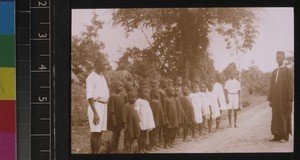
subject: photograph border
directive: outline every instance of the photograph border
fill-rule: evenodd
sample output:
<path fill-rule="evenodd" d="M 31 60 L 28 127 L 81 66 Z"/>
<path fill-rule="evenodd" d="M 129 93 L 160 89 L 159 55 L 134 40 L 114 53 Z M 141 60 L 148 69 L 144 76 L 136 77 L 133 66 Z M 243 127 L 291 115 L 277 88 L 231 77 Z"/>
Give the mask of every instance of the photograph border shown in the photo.
<path fill-rule="evenodd" d="M 121 1 L 113 0 L 108 1 L 90 0 L 82 0 L 62 1 L 56 0 L 52 10 L 54 14 L 52 18 L 53 32 L 54 37 L 52 41 L 54 53 L 53 60 L 55 70 L 55 80 L 54 84 L 55 88 L 52 93 L 55 98 L 55 104 L 54 108 L 55 118 L 55 137 L 55 155 L 56 159 L 70 159 L 74 160 L 78 159 L 86 159 L 90 160 L 95 159 L 120 159 L 155 159 L 159 158 L 166 159 L 199 159 L 203 158 L 224 159 L 233 159 L 237 158 L 248 159 L 295 159 L 299 156 L 297 143 L 299 138 L 296 136 L 299 128 L 296 127 L 299 123 L 297 107 L 295 107 L 295 116 L 294 122 L 295 126 L 294 135 L 294 153 L 212 153 L 206 154 L 201 153 L 189 154 L 135 154 L 131 155 L 125 154 L 102 154 L 98 155 L 88 154 L 72 154 L 71 151 L 71 73 L 71 9 L 116 8 L 157 8 L 192 7 L 294 7 L 295 16 L 294 17 L 294 25 L 295 35 L 294 39 L 295 53 L 297 53 L 299 47 L 296 45 L 299 40 L 299 36 L 297 28 L 297 23 L 296 18 L 299 12 L 292 0 L 269 0 L 265 1 L 253 0 L 245 2 L 241 0 L 239 1 L 230 1 L 222 2 L 215 0 L 208 1 L 192 0 L 125 0 Z M 295 99 L 297 96 L 297 83 L 295 83 Z M 298 77 L 295 71 L 295 82 L 297 82 Z M 295 105 L 298 106 L 298 101 L 295 100 Z M 295 54 L 295 61 L 297 61 L 297 54 Z M 295 68 L 297 68 L 297 62 Z"/>

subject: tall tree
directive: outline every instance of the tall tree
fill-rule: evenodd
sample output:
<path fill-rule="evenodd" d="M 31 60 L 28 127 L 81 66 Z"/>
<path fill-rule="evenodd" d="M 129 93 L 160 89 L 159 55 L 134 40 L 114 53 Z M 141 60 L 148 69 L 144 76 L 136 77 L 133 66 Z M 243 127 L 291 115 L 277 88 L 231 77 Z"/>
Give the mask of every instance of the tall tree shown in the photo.
<path fill-rule="evenodd" d="M 94 12 L 92 12 L 93 16 L 90 22 L 90 24 L 85 26 L 86 30 L 82 32 L 80 36 L 73 36 L 72 39 L 72 53 L 71 51 L 72 59 L 72 69 L 75 74 L 84 74 L 83 77 L 88 74 L 89 71 L 93 68 L 94 60 L 99 54 L 105 54 L 100 51 L 105 48 L 105 46 L 103 42 L 99 41 L 99 35 L 98 31 L 103 28 L 104 21 L 98 20 L 98 15 Z"/>
<path fill-rule="evenodd" d="M 152 31 L 151 39 L 152 37 L 153 41 L 151 44 L 147 37 L 150 48 L 149 56 L 157 58 L 153 59 L 156 63 L 160 72 L 165 75 L 168 75 L 174 73 L 178 73 L 184 77 L 192 80 L 202 78 L 200 79 L 206 80 L 210 71 L 214 71 L 213 62 L 209 56 L 208 48 L 210 42 L 209 37 L 209 33 L 214 30 L 224 36 L 226 40 L 234 38 L 234 35 L 231 30 L 238 30 L 245 39 L 244 48 L 249 48 L 250 50 L 254 43 L 254 39 L 257 33 L 256 31 L 257 26 L 252 23 L 256 20 L 256 16 L 252 9 L 240 8 L 195 8 L 191 9 L 187 8 L 162 8 L 158 9 L 122 9 L 116 10 L 113 14 L 114 25 L 121 25 L 125 30 L 125 34 L 129 35 L 133 30 L 140 29 L 144 34 L 146 29 Z"/>

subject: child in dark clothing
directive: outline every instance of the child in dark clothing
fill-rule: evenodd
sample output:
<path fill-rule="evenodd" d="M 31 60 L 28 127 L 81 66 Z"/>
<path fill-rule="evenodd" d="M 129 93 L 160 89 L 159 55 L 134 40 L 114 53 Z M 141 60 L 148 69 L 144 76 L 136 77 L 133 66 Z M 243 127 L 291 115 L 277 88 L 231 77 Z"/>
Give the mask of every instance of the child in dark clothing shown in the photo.
<path fill-rule="evenodd" d="M 132 146 L 133 142 L 135 139 L 139 139 L 141 127 L 140 126 L 140 121 L 138 113 L 138 109 L 135 103 L 137 99 L 137 92 L 133 90 L 128 93 L 128 102 L 123 109 L 123 117 L 122 115 L 124 126 L 125 126 L 125 130 L 126 148 L 126 152 L 128 153 L 132 153 Z M 140 145 L 139 142 L 138 145 Z"/>
<path fill-rule="evenodd" d="M 177 112 L 176 107 L 176 103 L 173 97 L 174 95 L 174 88 L 172 87 L 167 87 L 166 92 L 167 96 L 164 100 L 163 106 L 166 122 L 165 133 L 166 133 L 165 137 L 165 141 L 164 148 L 173 147 L 171 144 L 171 138 L 175 136 L 176 132 L 176 127 L 178 127 Z"/>
<path fill-rule="evenodd" d="M 156 127 L 149 132 L 149 136 L 151 148 L 151 150 L 154 148 L 156 150 L 158 140 L 157 142 L 159 131 L 160 130 L 164 127 L 165 123 L 164 115 L 162 106 L 160 100 L 160 95 L 159 88 L 153 88 L 151 92 L 151 95 L 152 99 L 150 102 L 150 104 L 152 111 Z"/>
<path fill-rule="evenodd" d="M 181 96 L 182 94 L 180 90 L 176 89 L 175 91 L 175 95 L 174 99 L 176 103 L 177 116 L 178 124 L 178 128 L 176 129 L 177 131 L 177 136 L 179 136 L 180 127 L 181 128 L 182 128 L 186 122 L 186 116 L 184 111 L 183 108 L 181 101 L 181 99 L 179 99 L 183 96 Z M 172 141 L 174 144 L 175 140 L 175 137 L 173 137 Z"/>
<path fill-rule="evenodd" d="M 196 124 L 195 119 L 194 113 L 194 109 L 190 100 L 189 99 L 189 91 L 188 87 L 184 86 L 183 85 L 182 90 L 183 96 L 181 97 L 181 101 L 183 108 L 184 112 L 185 110 L 186 119 L 186 123 L 184 123 L 183 128 L 183 141 L 186 142 L 191 140 L 187 139 L 188 128 L 191 127 L 192 127 Z"/>
<path fill-rule="evenodd" d="M 122 94 L 123 89 L 122 84 L 120 81 L 115 81 L 113 84 L 114 92 L 109 98 L 107 108 L 108 106 L 107 113 L 108 111 L 107 129 L 113 132 L 112 138 L 111 141 L 111 149 L 112 153 L 117 153 L 118 149 L 120 134 L 124 126 L 122 120 L 122 112 L 123 108 L 125 105 L 125 96 L 123 95 Z"/>

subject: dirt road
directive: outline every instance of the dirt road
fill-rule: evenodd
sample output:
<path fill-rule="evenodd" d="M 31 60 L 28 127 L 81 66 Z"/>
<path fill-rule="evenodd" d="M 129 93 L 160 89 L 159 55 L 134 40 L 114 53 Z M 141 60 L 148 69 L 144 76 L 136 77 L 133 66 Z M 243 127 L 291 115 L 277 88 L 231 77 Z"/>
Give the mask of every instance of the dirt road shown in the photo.
<path fill-rule="evenodd" d="M 251 152 L 293 152 L 293 135 L 287 143 L 269 142 L 268 139 L 273 137 L 270 132 L 271 114 L 271 108 L 269 107 L 267 102 L 266 102 L 254 107 L 253 107 L 245 112 L 240 113 L 238 116 L 238 128 L 228 128 L 227 117 L 221 124 L 224 128 L 220 130 L 214 130 L 214 133 L 210 133 L 200 137 L 192 139 L 188 142 L 182 142 L 178 139 L 178 143 L 174 148 L 168 149 L 161 149 L 154 153 L 217 153 L 240 152 L 244 153 Z M 227 114 L 226 112 L 222 114 Z"/>

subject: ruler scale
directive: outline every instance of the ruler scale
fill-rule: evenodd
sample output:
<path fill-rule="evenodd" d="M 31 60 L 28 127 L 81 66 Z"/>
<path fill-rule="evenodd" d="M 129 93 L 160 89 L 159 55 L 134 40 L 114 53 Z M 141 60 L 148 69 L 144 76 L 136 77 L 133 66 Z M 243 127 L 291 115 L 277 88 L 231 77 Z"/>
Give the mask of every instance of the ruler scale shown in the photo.
<path fill-rule="evenodd" d="M 17 25 L 17 70 L 19 71 L 17 74 L 17 82 L 23 83 L 17 86 L 18 131 L 18 159 L 47 160 L 52 160 L 53 142 L 52 126 L 53 120 L 52 114 L 51 91 L 52 76 L 51 61 L 51 17 L 50 0 L 24 0 L 17 2 L 17 18 L 19 23 Z"/>
<path fill-rule="evenodd" d="M 30 10 L 31 12 L 31 36 L 30 40 L 31 50 L 31 73 L 30 71 L 31 79 L 31 116 L 32 120 L 31 133 L 31 158 L 34 160 L 52 160 L 52 140 L 51 133 L 52 135 L 51 122 L 52 117 L 51 112 L 51 50 L 50 37 L 51 39 L 50 20 L 51 12 L 50 5 L 50 0 L 31 0 Z M 42 56 L 46 54 L 50 56 Z"/>

